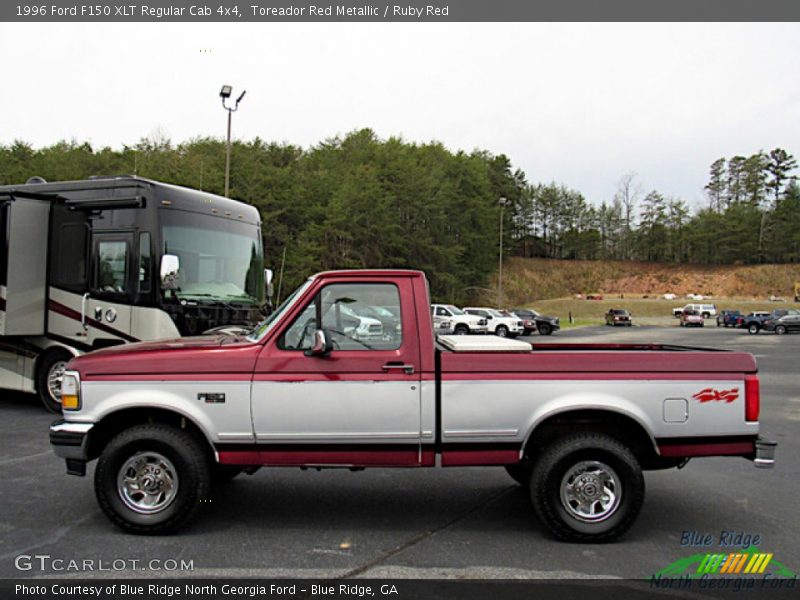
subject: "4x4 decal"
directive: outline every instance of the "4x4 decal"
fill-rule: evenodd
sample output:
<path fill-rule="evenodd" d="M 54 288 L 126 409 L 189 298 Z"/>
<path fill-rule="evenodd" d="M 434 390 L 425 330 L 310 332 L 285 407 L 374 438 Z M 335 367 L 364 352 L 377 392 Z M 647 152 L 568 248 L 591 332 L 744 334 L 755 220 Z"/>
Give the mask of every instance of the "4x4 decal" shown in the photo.
<path fill-rule="evenodd" d="M 737 387 L 729 390 L 717 390 L 713 388 L 705 388 L 691 397 L 702 403 L 714 401 L 723 401 L 730 403 L 739 398 L 739 391 Z"/>

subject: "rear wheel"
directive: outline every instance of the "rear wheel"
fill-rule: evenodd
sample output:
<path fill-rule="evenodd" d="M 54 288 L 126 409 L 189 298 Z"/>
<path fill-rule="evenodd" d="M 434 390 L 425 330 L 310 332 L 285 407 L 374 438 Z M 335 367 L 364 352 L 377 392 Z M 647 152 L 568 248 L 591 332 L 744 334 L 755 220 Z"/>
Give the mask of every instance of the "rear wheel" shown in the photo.
<path fill-rule="evenodd" d="M 759 325 L 756 323 L 751 323 L 748 327 L 748 333 L 752 335 L 754 334 L 758 334 L 760 329 Z"/>
<path fill-rule="evenodd" d="M 165 534 L 176 530 L 191 519 L 207 496 L 210 488 L 211 472 L 208 458 L 200 441 L 186 431 L 162 424 L 137 425 L 118 434 L 101 453 L 95 472 L 95 492 L 99 505 L 108 518 L 124 531 L 137 534 Z"/>
<path fill-rule="evenodd" d="M 707 312 L 703 312 L 702 315 L 703 318 L 706 319 L 710 318 L 710 314 Z"/>
<path fill-rule="evenodd" d="M 538 326 L 538 330 L 541 335 L 549 335 L 553 332 L 550 325 L 546 323 L 542 323 L 542 324 Z"/>
<path fill-rule="evenodd" d="M 640 465 L 631 451 L 616 439 L 601 433 L 587 432 L 574 434 L 557 441 L 546 447 L 535 463 L 531 474 L 530 491 L 535 511 L 544 525 L 558 538 L 575 542 L 606 542 L 618 537 L 631 527 L 638 515 L 644 501 L 645 485 Z"/>
<path fill-rule="evenodd" d="M 786 327 L 783 325 L 777 325 L 775 328 L 775 333 L 778 335 L 782 335 L 786 333 L 787 331 Z"/>
<path fill-rule="evenodd" d="M 37 370 L 37 393 L 42 403 L 47 410 L 54 413 L 60 413 L 62 409 L 61 400 L 61 383 L 67 364 L 72 357 L 70 353 L 62 349 L 49 351 L 41 357 Z"/>

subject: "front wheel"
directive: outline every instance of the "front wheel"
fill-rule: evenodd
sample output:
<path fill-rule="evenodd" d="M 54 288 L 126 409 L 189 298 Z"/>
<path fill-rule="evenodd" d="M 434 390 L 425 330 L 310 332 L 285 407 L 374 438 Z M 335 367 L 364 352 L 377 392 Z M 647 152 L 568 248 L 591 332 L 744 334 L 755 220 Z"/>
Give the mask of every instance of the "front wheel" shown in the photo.
<path fill-rule="evenodd" d="M 508 337 L 509 333 L 508 328 L 504 325 L 498 325 L 496 329 L 495 330 L 495 334 L 499 337 Z"/>
<path fill-rule="evenodd" d="M 758 324 L 754 323 L 753 323 L 748 326 L 748 333 L 752 335 L 760 333 L 759 332 L 760 328 Z"/>
<path fill-rule="evenodd" d="M 787 331 L 786 327 L 783 325 L 777 325 L 775 328 L 775 333 L 778 335 L 784 335 Z"/>
<path fill-rule="evenodd" d="M 552 332 L 551 328 L 548 324 L 544 323 L 538 326 L 538 330 L 541 335 L 550 335 Z"/>
<path fill-rule="evenodd" d="M 186 431 L 163 424 L 148 424 L 131 427 L 114 437 L 100 455 L 95 472 L 95 493 L 101 509 L 112 522 L 126 532 L 137 534 L 165 534 L 173 532 L 190 520 L 209 493 L 211 478 L 209 460 L 200 441 Z"/>
<path fill-rule="evenodd" d="M 462 324 L 460 324 L 455 327 L 454 331 L 455 335 L 466 335 L 469 333 L 469 329 L 466 325 Z"/>
<path fill-rule="evenodd" d="M 530 482 L 530 491 L 535 511 L 544 525 L 558 538 L 574 542 L 606 542 L 617 538 L 631 527 L 640 512 L 644 500 L 645 484 L 640 465 L 631 451 L 616 439 L 604 434 L 587 432 L 571 435 L 554 442 L 543 451 L 534 464 Z"/>

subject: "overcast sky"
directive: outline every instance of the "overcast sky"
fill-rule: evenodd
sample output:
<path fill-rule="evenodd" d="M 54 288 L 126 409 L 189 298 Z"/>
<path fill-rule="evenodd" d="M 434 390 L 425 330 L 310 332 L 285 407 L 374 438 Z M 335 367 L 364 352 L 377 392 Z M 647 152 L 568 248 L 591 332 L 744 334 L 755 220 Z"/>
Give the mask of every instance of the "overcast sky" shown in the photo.
<path fill-rule="evenodd" d="M 226 120 L 217 93 L 224 82 L 248 93 L 234 119 L 234 137 L 294 143 L 305 147 L 358 128 L 371 127 L 383 138 L 397 135 L 414 142 L 440 141 L 453 150 L 483 149 L 505 154 L 535 182 L 556 180 L 580 191 L 593 203 L 611 199 L 621 175 L 634 170 L 645 191 L 653 189 L 696 205 L 702 202 L 708 167 L 713 160 L 780 146 L 800 156 L 800 25 L 796 24 L 268 24 L 1 24 L 0 49 L 4 93 L 0 95 L 0 145 L 20 138 L 40 148 L 66 138 L 119 148 L 160 131 L 176 143 L 201 135 L 224 137 Z"/>

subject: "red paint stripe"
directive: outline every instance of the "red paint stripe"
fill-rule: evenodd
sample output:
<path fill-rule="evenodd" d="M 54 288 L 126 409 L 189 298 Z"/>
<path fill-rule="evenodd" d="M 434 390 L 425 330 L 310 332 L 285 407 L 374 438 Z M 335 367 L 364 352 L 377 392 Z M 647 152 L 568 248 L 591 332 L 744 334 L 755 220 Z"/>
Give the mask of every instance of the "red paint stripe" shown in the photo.
<path fill-rule="evenodd" d="M 586 372 L 582 373 L 568 372 L 540 372 L 487 372 L 465 373 L 444 373 L 442 377 L 443 381 L 538 381 L 548 380 L 561 381 L 567 380 L 596 381 L 618 380 L 675 381 L 685 380 L 690 381 L 702 380 L 723 381 L 744 381 L 744 374 L 736 375 L 728 372 L 682 373 L 654 372 Z"/>
<path fill-rule="evenodd" d="M 489 448 L 485 449 L 455 450 L 443 450 L 441 461 L 442 466 L 474 466 L 497 465 L 505 465 L 518 463 L 520 459 L 519 454 L 519 450 L 493 450 Z"/>
<path fill-rule="evenodd" d="M 288 382 L 292 383 L 303 382 L 337 382 L 360 381 L 387 381 L 406 382 L 413 383 L 419 380 L 419 375 L 415 374 L 410 376 L 395 372 L 381 373 L 383 372 L 365 373 L 284 373 L 277 372 L 273 373 L 254 373 L 253 380 L 259 382 Z"/>
<path fill-rule="evenodd" d="M 667 457 L 691 457 L 714 456 L 750 456 L 754 454 L 755 450 L 755 445 L 753 441 L 740 441 L 738 442 L 720 442 L 702 443 L 674 444 L 672 443 L 664 445 L 659 444 L 659 451 L 662 456 Z"/>
<path fill-rule="evenodd" d="M 128 381 L 156 383 L 166 381 L 171 381 L 189 383 L 200 381 L 205 381 L 248 382 L 252 380 L 252 373 L 178 373 L 176 374 L 131 374 L 109 375 L 96 375 L 88 374 L 82 377 L 82 382 L 124 382 Z"/>
<path fill-rule="evenodd" d="M 86 316 L 85 321 L 87 324 L 99 330 L 110 334 L 120 338 L 128 342 L 136 342 L 141 341 L 136 338 L 128 334 L 107 325 L 90 317 Z M 50 299 L 48 303 L 48 309 L 51 311 L 81 323 L 81 313 L 60 303 Z"/>

